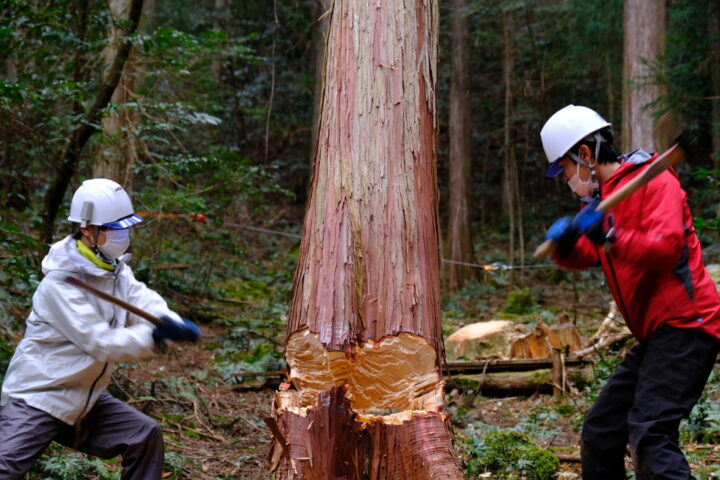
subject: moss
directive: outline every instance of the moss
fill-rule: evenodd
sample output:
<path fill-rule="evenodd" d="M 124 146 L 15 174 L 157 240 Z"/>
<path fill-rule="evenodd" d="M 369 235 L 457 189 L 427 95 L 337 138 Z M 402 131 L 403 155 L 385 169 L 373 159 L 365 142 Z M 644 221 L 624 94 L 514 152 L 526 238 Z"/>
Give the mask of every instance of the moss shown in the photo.
<path fill-rule="evenodd" d="M 519 290 L 515 290 L 508 292 L 507 301 L 505 306 L 503 309 L 503 313 L 517 315 L 521 315 L 530 313 L 533 306 L 535 306 L 535 302 L 532 297 L 529 288 Z"/>
<path fill-rule="evenodd" d="M 471 457 L 467 464 L 467 475 L 476 475 L 490 471 L 497 479 L 509 480 L 513 479 L 542 480 L 551 480 L 559 467 L 559 461 L 555 455 L 536 446 L 526 434 L 513 430 L 499 430 L 487 434 L 482 439 L 478 439 L 470 453 Z"/>

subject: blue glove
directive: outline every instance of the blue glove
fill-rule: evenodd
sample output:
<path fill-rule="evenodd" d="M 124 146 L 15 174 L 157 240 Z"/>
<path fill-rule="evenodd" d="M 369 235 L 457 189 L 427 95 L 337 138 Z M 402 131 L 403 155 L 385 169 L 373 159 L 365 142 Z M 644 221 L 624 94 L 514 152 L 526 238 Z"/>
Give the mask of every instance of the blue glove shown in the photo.
<path fill-rule="evenodd" d="M 596 198 L 577 214 L 573 220 L 574 228 L 582 234 L 583 232 L 595 245 L 604 245 L 606 238 L 606 233 L 603 227 L 603 220 L 606 212 L 596 210 L 600 200 Z"/>
<path fill-rule="evenodd" d="M 152 333 L 153 338 L 156 343 L 165 343 L 166 340 L 177 341 L 186 341 L 195 342 L 199 340 L 201 332 L 198 326 L 193 322 L 182 317 L 182 322 L 178 322 L 166 316 L 161 318 L 163 323 L 156 326 Z"/>
<path fill-rule="evenodd" d="M 556 251 L 559 256 L 565 256 L 569 254 L 582 233 L 577 228 L 572 217 L 567 216 L 556 220 L 547 231 L 545 237 L 546 240 L 552 240 L 556 242 Z"/>

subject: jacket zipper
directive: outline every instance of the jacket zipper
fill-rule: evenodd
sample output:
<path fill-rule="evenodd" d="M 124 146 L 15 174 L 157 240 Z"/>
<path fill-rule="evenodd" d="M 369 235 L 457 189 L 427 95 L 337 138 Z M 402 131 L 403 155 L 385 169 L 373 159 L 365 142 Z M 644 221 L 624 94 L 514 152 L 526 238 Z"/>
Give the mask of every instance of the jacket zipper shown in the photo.
<path fill-rule="evenodd" d="M 84 407 L 79 418 L 80 421 L 84 416 L 89 405 L 90 399 L 91 401 L 92 394 L 98 381 L 103 377 L 106 371 L 109 364 L 105 363 L 101 372 L 99 376 L 95 379 L 90 388 L 86 402 Z"/>
<path fill-rule="evenodd" d="M 94 380 L 89 390 L 85 405 L 80 415 L 79 419 L 82 419 L 86 413 L 94 390 L 97 383 L 104 375 L 110 362 L 106 362 L 104 365 L 102 370 L 98 377 Z M 113 286 L 113 297 L 116 292 L 117 276 L 115 272 L 113 272 L 114 277 Z M 111 327 L 115 320 L 116 307 L 113 305 L 113 316 L 110 322 Z"/>

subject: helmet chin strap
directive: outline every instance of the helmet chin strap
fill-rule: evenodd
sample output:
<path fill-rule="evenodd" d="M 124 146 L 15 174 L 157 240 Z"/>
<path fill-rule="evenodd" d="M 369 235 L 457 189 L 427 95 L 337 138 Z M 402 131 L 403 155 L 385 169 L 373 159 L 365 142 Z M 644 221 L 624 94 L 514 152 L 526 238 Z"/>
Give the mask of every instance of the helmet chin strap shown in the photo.
<path fill-rule="evenodd" d="M 577 164 L 586 166 L 590 171 L 590 180 L 592 188 L 592 196 L 596 196 L 599 192 L 599 181 L 598 181 L 595 168 L 597 164 L 601 142 L 605 141 L 599 132 L 595 132 L 593 136 L 595 143 L 594 162 L 590 164 L 582 160 L 579 155 L 573 152 L 567 152 L 567 155 Z"/>
<path fill-rule="evenodd" d="M 98 247 L 97 241 L 100 231 L 100 227 L 93 225 L 89 227 L 91 227 L 93 233 L 91 238 L 84 235 L 91 243 L 91 248 L 94 253 L 104 262 L 110 265 L 116 265 L 117 262 L 113 259 L 108 259 Z"/>

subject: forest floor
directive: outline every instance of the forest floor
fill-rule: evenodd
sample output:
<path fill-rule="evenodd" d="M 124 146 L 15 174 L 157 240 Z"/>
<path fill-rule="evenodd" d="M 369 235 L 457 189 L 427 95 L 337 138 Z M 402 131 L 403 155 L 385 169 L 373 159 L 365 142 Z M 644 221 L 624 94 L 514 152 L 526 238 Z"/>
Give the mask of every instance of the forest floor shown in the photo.
<path fill-rule="evenodd" d="M 279 378 L 241 378 L 237 375 L 283 368 L 282 349 L 285 333 L 285 319 L 297 255 L 298 239 L 276 237 L 259 240 L 249 234 L 206 231 L 192 224 L 174 232 L 162 225 L 165 240 L 177 237 L 177 244 L 165 243 L 163 252 L 142 251 L 142 235 L 157 236 L 157 230 L 140 231 L 137 276 L 162 293 L 177 311 L 201 324 L 204 335 L 200 344 L 174 346 L 152 360 L 118 366 L 108 391 L 159 421 L 164 428 L 167 479 L 270 479 L 266 458 L 273 440 L 263 418 L 270 415 Z M 464 469 L 469 469 L 483 453 L 483 440 L 489 433 L 506 431 L 523 432 L 538 447 L 573 458 L 579 454 L 579 433 L 583 418 L 601 386 L 632 341 L 604 350 L 591 370 L 588 381 L 559 396 L 539 392 L 507 393 L 501 397 L 491 397 L 479 392 L 447 388 L 446 401 L 455 438 L 455 449 Z M 568 273 L 552 267 L 515 273 L 514 288 L 510 287 L 509 271 L 484 272 L 459 292 L 442 294 L 443 332 L 445 337 L 467 323 L 505 318 L 525 325 L 529 332 L 539 320 L 553 325 L 563 315 L 575 323 L 583 339 L 596 331 L 607 311 L 610 299 L 599 271 Z M 693 416 L 682 427 L 681 438 L 696 479 L 707 479 L 720 470 L 720 377 L 716 372 Z M 117 459 L 95 464 L 54 445 L 32 471 L 29 480 L 86 478 L 118 479 L 121 468 Z M 531 300 L 523 313 L 510 315 L 505 312 L 512 293 L 524 288 Z M 579 463 L 562 461 L 557 479 L 580 479 Z M 477 261 L 490 264 L 504 258 L 489 244 Z M 468 478 L 536 478 L 512 473 L 485 475 L 476 472 Z M 199 238 L 197 245 L 187 245 L 187 238 Z M 17 324 L 25 320 L 18 315 Z"/>
<path fill-rule="evenodd" d="M 214 478 L 259 480 L 271 477 L 266 458 L 273 439 L 262 418 L 271 413 L 274 392 L 278 383 L 276 378 L 253 378 L 234 384 L 208 378 L 208 365 L 212 364 L 217 351 L 215 346 L 231 335 L 231 326 L 204 324 L 204 338 L 202 344 L 178 346 L 166 354 L 136 367 L 128 366 L 117 371 L 115 384 L 135 406 L 146 411 L 165 426 L 166 451 L 178 455 L 177 478 L 207 479 Z M 490 397 L 471 392 L 448 391 L 446 397 L 460 462 L 464 463 L 473 455 L 471 445 L 491 430 L 511 429 L 527 433 L 536 445 L 571 458 L 579 456 L 579 432 L 584 414 L 591 405 L 598 388 L 598 384 L 580 386 L 559 397 L 544 393 Z M 600 282 L 595 274 L 577 282 L 582 287 L 570 288 L 564 281 L 549 289 L 542 274 L 530 288 L 539 304 L 551 305 L 554 312 L 571 313 L 585 339 L 595 330 L 606 313 L 607 297 L 601 290 L 585 287 L 585 283 Z M 720 445 L 687 442 L 685 450 L 698 479 L 704 479 L 720 469 Z M 593 374 L 596 379 L 607 376 L 630 343 L 604 352 L 611 360 Z M 580 478 L 580 464 L 573 460 L 561 462 L 557 478 L 569 480 Z M 495 318 L 501 310 L 506 298 L 486 297 L 486 311 L 479 320 Z M 475 319 L 445 319 L 445 327 L 449 332 Z M 273 343 L 280 345 L 285 331 L 279 329 Z M 626 460 L 628 472 L 633 471 L 629 456 Z M 450 299 L 446 304 L 452 315 L 454 308 Z M 191 379 L 182 389 L 183 379 Z M 713 390 L 713 400 L 717 400 L 717 390 Z"/>

